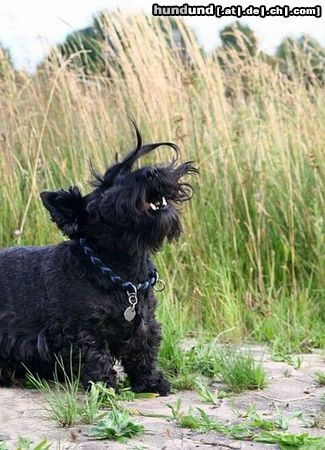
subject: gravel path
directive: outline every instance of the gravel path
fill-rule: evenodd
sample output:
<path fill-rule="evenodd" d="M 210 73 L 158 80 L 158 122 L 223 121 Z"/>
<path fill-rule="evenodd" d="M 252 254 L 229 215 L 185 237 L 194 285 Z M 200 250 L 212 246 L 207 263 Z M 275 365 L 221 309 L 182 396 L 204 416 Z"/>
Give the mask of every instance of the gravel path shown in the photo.
<path fill-rule="evenodd" d="M 19 388 L 7 389 L 1 388 L 0 393 L 0 440 L 5 440 L 9 449 L 15 449 L 19 436 L 28 436 L 36 443 L 45 438 L 52 443 L 51 449 L 61 449 L 95 450 L 108 449 L 114 450 L 125 449 L 175 450 L 180 449 L 192 450 L 204 448 L 209 449 L 268 449 L 272 450 L 279 447 L 275 445 L 236 441 L 213 432 L 203 434 L 192 430 L 181 429 L 167 419 L 140 416 L 135 418 L 147 428 L 144 434 L 123 444 L 107 441 L 91 441 L 87 436 L 88 426 L 74 426 L 70 428 L 59 428 L 47 417 L 42 399 L 38 392 Z M 219 405 L 214 406 L 203 403 L 195 392 L 185 391 L 163 398 L 138 400 L 125 405 L 140 412 L 158 414 L 171 414 L 167 403 L 175 403 L 180 396 L 182 403 L 182 407 L 186 413 L 190 406 L 198 406 L 222 422 L 238 423 L 238 413 L 244 413 L 250 405 L 255 405 L 257 412 L 269 416 L 275 413 L 276 407 L 288 414 L 301 410 L 307 422 L 316 422 L 318 426 L 306 429 L 302 422 L 295 419 L 291 420 L 290 431 L 297 434 L 306 433 L 314 437 L 325 436 L 325 408 L 321 398 L 325 393 L 325 388 L 316 386 L 313 373 L 320 370 L 324 371 L 324 356 L 318 350 L 310 354 L 302 355 L 303 361 L 299 369 L 295 369 L 285 362 L 272 362 L 266 349 L 260 346 L 254 346 L 249 348 L 258 360 L 262 359 L 267 373 L 268 384 L 266 388 L 260 391 L 252 391 L 239 394 L 234 397 L 221 400 Z M 222 385 L 215 384 L 214 388 L 222 388 Z"/>

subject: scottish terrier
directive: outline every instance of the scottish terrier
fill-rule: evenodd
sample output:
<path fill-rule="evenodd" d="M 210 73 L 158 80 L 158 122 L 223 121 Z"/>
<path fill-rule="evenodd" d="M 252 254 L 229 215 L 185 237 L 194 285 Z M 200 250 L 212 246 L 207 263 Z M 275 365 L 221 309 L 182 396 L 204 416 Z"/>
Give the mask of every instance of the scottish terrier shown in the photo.
<path fill-rule="evenodd" d="M 30 372 L 51 379 L 58 358 L 69 366 L 73 354 L 73 371 L 80 370 L 80 379 L 86 389 L 90 382 L 102 381 L 113 388 L 116 384 L 116 373 L 113 367 L 116 361 L 120 361 L 134 392 L 154 392 L 167 396 L 171 386 L 156 366 L 160 339 L 160 326 L 155 318 L 156 300 L 153 290 L 160 282 L 151 258 L 152 253 L 160 249 L 165 239 L 169 241 L 177 240 L 182 230 L 177 205 L 191 198 L 192 186 L 183 180 L 184 175 L 198 173 L 191 161 L 179 164 L 179 148 L 171 142 L 161 142 L 142 145 L 140 133 L 134 122 L 138 145 L 123 160 L 110 166 L 102 177 L 93 169 L 92 192 L 83 196 L 78 187 L 52 192 L 41 192 L 41 199 L 52 220 L 68 239 L 56 245 L 7 248 L 0 252 L 0 386 L 11 385 L 14 376 L 24 377 L 27 367 Z M 136 160 L 161 146 L 169 146 L 176 154 L 168 165 L 147 166 L 134 170 Z"/>

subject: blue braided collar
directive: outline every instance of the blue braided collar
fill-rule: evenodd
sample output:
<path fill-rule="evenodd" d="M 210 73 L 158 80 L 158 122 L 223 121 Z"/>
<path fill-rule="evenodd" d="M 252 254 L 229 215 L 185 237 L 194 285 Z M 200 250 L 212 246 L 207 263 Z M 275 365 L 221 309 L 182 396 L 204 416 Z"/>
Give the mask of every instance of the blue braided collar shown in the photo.
<path fill-rule="evenodd" d="M 131 289 L 135 286 L 138 291 L 143 291 L 149 288 L 154 286 L 157 282 L 159 278 L 157 270 L 153 266 L 148 275 L 148 280 L 135 285 L 131 282 L 125 280 L 116 274 L 107 266 L 103 263 L 101 259 L 97 257 L 91 247 L 88 246 L 86 239 L 82 238 L 79 241 L 82 248 L 86 256 L 90 259 L 91 263 L 99 269 L 102 273 L 110 278 L 112 282 L 120 287 L 125 290 Z"/>

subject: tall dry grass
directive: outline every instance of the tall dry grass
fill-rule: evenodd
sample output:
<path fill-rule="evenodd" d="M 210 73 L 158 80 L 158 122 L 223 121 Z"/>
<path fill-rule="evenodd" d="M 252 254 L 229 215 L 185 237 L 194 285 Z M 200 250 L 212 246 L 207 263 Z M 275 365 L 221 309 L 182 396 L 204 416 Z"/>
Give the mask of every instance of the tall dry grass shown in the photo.
<path fill-rule="evenodd" d="M 39 199 L 41 189 L 55 189 L 75 184 L 88 191 L 89 159 L 100 169 L 113 160 L 115 153 L 123 154 L 134 145 L 127 115 L 135 116 L 146 141 L 173 140 L 183 149 L 183 158 L 195 160 L 201 174 L 195 182 L 195 198 L 184 210 L 184 236 L 177 246 L 165 248 L 157 263 L 168 287 L 161 301 L 160 316 L 167 324 L 194 331 L 200 329 L 234 339 L 250 336 L 254 339 L 273 340 L 278 347 L 287 351 L 322 343 L 322 262 L 324 194 L 324 90 L 316 85 L 307 87 L 299 80 L 290 80 L 261 59 L 248 56 L 245 60 L 232 53 L 226 70 L 221 69 L 214 55 L 205 56 L 191 32 L 179 23 L 189 57 L 186 63 L 168 44 L 167 34 L 173 32 L 167 22 L 163 32 L 157 21 L 143 16 L 127 17 L 117 13 L 105 19 L 105 28 L 118 53 L 119 63 L 110 65 L 110 79 L 99 76 L 85 77 L 74 63 L 78 54 L 60 66 L 45 65 L 32 77 L 7 71 L 0 82 L 1 194 L 1 212 L 0 233 L 1 245 L 44 244 L 63 238 L 51 223 Z M 162 150 L 154 158 L 162 161 L 168 153 Z"/>

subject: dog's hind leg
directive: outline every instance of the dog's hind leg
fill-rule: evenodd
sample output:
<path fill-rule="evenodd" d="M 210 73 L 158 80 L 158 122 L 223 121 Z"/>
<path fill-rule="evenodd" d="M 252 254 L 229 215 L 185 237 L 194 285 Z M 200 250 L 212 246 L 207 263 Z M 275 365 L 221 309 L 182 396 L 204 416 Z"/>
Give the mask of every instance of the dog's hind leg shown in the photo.
<path fill-rule="evenodd" d="M 11 371 L 5 368 L 6 367 L 1 367 L 0 370 L 0 387 L 9 387 L 13 385 L 13 382 L 12 375 Z M 0 363 L 1 365 L 1 361 Z"/>
<path fill-rule="evenodd" d="M 163 396 L 168 395 L 170 391 L 170 384 L 157 367 L 157 359 L 160 340 L 160 325 L 154 320 L 147 326 L 143 320 L 135 337 L 126 346 L 120 349 L 120 355 L 124 369 L 128 376 L 133 392 L 153 392 L 158 393 Z"/>
<path fill-rule="evenodd" d="M 0 317 L 0 386 L 10 386 L 16 382 L 15 378 L 23 378 L 26 372 L 26 366 L 30 371 L 35 372 L 35 367 L 41 367 L 43 362 L 38 351 L 37 341 L 38 337 L 37 331 L 26 325 L 14 312 L 5 312 Z"/>

